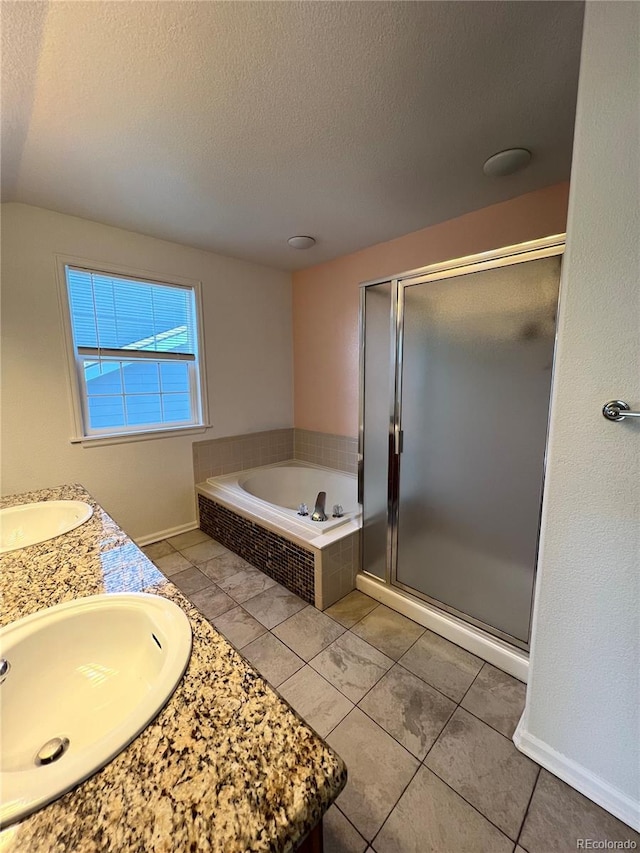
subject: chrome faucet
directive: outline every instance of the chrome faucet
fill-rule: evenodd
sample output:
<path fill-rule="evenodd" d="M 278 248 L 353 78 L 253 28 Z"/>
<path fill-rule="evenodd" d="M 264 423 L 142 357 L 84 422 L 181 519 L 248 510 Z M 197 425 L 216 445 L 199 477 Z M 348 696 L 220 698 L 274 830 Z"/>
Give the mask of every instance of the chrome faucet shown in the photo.
<path fill-rule="evenodd" d="M 317 496 L 314 511 L 311 517 L 311 521 L 322 522 L 327 520 L 327 516 L 325 510 L 326 496 L 326 492 L 320 491 Z"/>

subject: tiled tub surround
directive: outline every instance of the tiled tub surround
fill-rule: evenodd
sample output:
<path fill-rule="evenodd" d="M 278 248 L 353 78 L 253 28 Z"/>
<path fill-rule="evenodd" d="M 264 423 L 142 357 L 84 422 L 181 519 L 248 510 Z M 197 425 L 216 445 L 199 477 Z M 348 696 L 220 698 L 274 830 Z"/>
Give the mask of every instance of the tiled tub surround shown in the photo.
<path fill-rule="evenodd" d="M 296 518 L 295 512 L 286 515 L 281 508 L 258 499 L 247 493 L 239 484 L 237 475 L 226 475 L 197 485 L 200 528 L 277 581 L 321 610 L 329 606 L 355 588 L 355 580 L 359 567 L 359 516 L 348 518 L 338 526 L 325 531 L 322 524 Z M 305 463 L 291 463 L 305 469 Z M 324 470 L 312 465 L 314 471 Z M 336 473 L 328 470 L 327 475 Z"/>
<path fill-rule="evenodd" d="M 310 604 L 315 604 L 314 557 L 313 553 L 289 541 L 283 537 L 241 516 L 224 506 L 200 494 L 198 498 L 200 527 L 207 534 Z"/>
<path fill-rule="evenodd" d="M 568 853 L 577 849 L 577 838 L 640 842 L 639 835 L 517 751 L 511 739 L 525 702 L 525 686 L 512 677 L 356 590 L 321 614 L 198 530 L 146 547 L 147 553 L 173 580 L 316 731 L 338 750 L 350 768 L 348 785 L 324 818 L 326 853 L 438 853 Z"/>
<path fill-rule="evenodd" d="M 342 436 L 295 428 L 294 433 L 294 458 L 326 467 L 332 468 L 353 474 L 357 473 L 358 440 L 356 437 Z"/>
<path fill-rule="evenodd" d="M 256 467 L 295 459 L 353 474 L 357 473 L 358 439 L 351 437 L 334 435 L 295 428 L 284 428 L 197 442 L 193 443 L 194 482 L 199 483 L 209 478 Z"/>
<path fill-rule="evenodd" d="M 49 806 L 0 834 L 2 852 L 111 851 L 181 853 L 185 851 L 292 851 L 314 825 L 345 784 L 345 768 L 339 757 L 307 726 L 183 594 L 163 575 L 79 485 L 3 498 L 2 507 L 41 500 L 82 499 L 93 505 L 94 514 L 88 522 L 65 536 L 3 555 L 1 562 L 2 624 L 73 598 L 107 592 L 147 591 L 175 600 L 187 612 L 193 631 L 193 652 L 184 678 L 159 716 L 105 768 Z M 176 538 L 189 556 L 200 558 L 212 552 L 204 534 L 197 531 Z M 162 542 L 167 558 L 165 572 L 193 564 L 171 546 Z M 187 570 L 180 572 L 179 582 L 185 591 L 199 589 Z M 238 560 L 218 544 L 214 549 L 219 557 Z"/>
<path fill-rule="evenodd" d="M 285 428 L 194 442 L 193 449 L 194 481 L 198 483 L 212 477 L 293 459 L 293 451 L 294 441 L 292 428 Z"/>

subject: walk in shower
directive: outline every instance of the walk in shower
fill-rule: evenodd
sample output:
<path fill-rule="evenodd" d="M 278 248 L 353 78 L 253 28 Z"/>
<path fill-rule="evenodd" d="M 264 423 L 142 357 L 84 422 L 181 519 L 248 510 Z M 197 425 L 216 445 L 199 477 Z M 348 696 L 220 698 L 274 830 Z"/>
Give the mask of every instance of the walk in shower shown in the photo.
<path fill-rule="evenodd" d="M 527 650 L 529 644 L 554 349 L 560 266 L 565 239 L 562 235 L 426 268 L 361 286 L 361 357 L 360 496 L 363 504 L 362 565 L 365 591 L 394 606 L 383 588 L 400 593 L 405 600 L 421 606 L 426 615 L 436 616 L 442 626 L 449 622 L 459 643 L 460 626 L 468 626 L 467 634 L 497 646 Z"/>

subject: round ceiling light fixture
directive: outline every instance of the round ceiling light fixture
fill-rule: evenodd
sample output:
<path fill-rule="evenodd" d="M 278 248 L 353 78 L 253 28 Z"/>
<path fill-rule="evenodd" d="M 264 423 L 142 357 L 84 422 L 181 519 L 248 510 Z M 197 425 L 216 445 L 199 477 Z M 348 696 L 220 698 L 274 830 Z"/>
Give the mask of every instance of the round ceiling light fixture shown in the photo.
<path fill-rule="evenodd" d="M 532 154 L 528 149 L 522 148 L 512 148 L 498 152 L 487 159 L 483 166 L 483 170 L 484 174 L 492 177 L 500 177 L 509 175 L 521 170 L 528 166 L 532 158 Z"/>
<path fill-rule="evenodd" d="M 288 239 L 288 245 L 296 249 L 303 250 L 311 248 L 315 245 L 316 241 L 313 237 L 299 235 L 301 236 L 293 236 Z"/>

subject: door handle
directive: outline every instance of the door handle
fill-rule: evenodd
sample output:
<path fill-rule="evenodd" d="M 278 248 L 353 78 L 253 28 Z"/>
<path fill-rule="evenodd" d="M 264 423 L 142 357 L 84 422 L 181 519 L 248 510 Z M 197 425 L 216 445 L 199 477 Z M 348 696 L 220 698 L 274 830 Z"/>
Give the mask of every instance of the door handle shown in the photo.
<path fill-rule="evenodd" d="M 640 412 L 631 411 L 629 404 L 624 401 L 617 400 L 613 400 L 608 402 L 603 406 L 602 413 L 605 418 L 611 421 L 621 421 L 628 417 L 631 418 L 640 418 Z"/>

